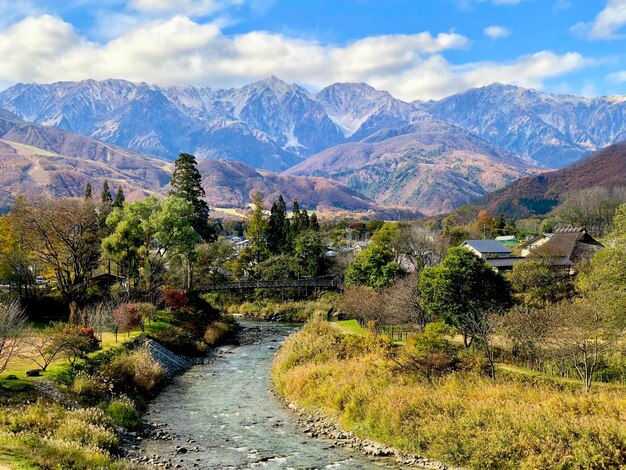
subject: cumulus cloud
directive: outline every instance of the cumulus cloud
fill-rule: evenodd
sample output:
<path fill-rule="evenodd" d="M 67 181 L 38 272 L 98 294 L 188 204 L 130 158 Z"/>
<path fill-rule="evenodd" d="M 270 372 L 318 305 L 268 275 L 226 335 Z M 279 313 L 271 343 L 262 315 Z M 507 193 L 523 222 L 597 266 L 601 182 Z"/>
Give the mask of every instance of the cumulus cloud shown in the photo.
<path fill-rule="evenodd" d="M 321 87 L 334 82 L 367 82 L 406 100 L 438 98 L 469 87 L 483 85 L 497 81 L 541 88 L 544 81 L 593 64 L 578 53 L 556 54 L 546 50 L 506 63 L 481 62 L 458 66 L 448 62 L 443 55 L 446 50 L 468 48 L 469 39 L 456 33 L 389 35 L 367 37 L 345 45 L 323 44 L 315 41 L 288 37 L 274 33 L 258 31 L 232 36 L 225 35 L 216 23 L 200 24 L 184 16 L 142 24 L 103 44 L 92 42 L 77 34 L 73 27 L 58 17 L 45 15 L 25 19 L 0 34 L 0 83 L 7 85 L 20 81 L 48 82 L 62 80 L 121 78 L 129 80 L 178 85 L 189 84 L 217 87 L 237 86 L 275 74 L 286 80 Z"/>
<path fill-rule="evenodd" d="M 484 34 L 488 37 L 493 40 L 504 38 L 510 36 L 511 32 L 510 30 L 506 28 L 501 26 L 494 25 L 484 28 Z"/>
<path fill-rule="evenodd" d="M 608 0 L 606 5 L 595 18 L 593 22 L 586 23 L 584 22 L 578 23 L 571 28 L 572 32 L 577 35 L 592 40 L 607 40 L 620 39 L 626 37 L 620 31 L 626 23 L 626 0 Z"/>

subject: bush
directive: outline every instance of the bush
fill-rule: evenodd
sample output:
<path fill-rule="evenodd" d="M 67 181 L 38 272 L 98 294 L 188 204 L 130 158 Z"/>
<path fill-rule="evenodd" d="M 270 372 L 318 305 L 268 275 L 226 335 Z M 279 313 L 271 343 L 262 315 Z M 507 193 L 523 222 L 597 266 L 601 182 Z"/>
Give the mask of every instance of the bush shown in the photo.
<path fill-rule="evenodd" d="M 76 397 L 76 399 L 82 403 L 94 405 L 100 402 L 106 397 L 108 390 L 106 383 L 101 378 L 90 375 L 80 371 L 74 378 L 72 385 L 70 386 L 70 390 Z"/>
<path fill-rule="evenodd" d="M 223 322 L 212 322 L 205 331 L 204 336 L 204 341 L 209 347 L 215 346 L 221 342 L 231 329 L 230 325 Z"/>
<path fill-rule="evenodd" d="M 108 364 L 103 367 L 101 373 L 104 378 L 111 383 L 116 391 L 126 392 L 133 388 L 136 393 L 143 395 L 146 394 L 152 394 L 165 378 L 165 374 L 160 365 L 156 363 L 148 351 L 144 349 L 140 349 L 135 351 L 122 353 L 116 357 Z"/>
<path fill-rule="evenodd" d="M 166 289 L 164 288 L 161 293 L 160 298 L 165 304 L 169 309 L 175 310 L 184 309 L 187 305 L 187 295 L 183 291 L 172 289 Z"/>
<path fill-rule="evenodd" d="M 61 422 L 54 433 L 54 438 L 87 447 L 94 448 L 110 452 L 116 450 L 119 444 L 119 440 L 114 431 L 108 428 L 103 424 L 99 424 L 79 413 L 69 413 L 68 418 Z M 99 409 L 98 412 L 103 413 Z"/>
<path fill-rule="evenodd" d="M 164 346 L 170 350 L 180 355 L 193 356 L 200 354 L 204 351 L 198 351 L 198 344 L 199 338 L 187 329 L 177 326 L 170 326 L 154 333 L 153 337 Z"/>
<path fill-rule="evenodd" d="M 105 411 L 106 415 L 110 418 L 115 425 L 128 429 L 138 429 L 141 425 L 141 420 L 133 402 L 126 397 L 123 397 L 112 401 L 106 406 Z"/>

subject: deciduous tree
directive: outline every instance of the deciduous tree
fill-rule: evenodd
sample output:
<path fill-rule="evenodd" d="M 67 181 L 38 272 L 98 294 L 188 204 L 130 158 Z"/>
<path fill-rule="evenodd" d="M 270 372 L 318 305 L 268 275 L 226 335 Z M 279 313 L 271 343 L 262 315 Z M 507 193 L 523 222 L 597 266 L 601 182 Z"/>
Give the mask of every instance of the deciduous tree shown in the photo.
<path fill-rule="evenodd" d="M 63 297 L 68 303 L 74 301 L 81 303 L 85 301 L 88 282 L 100 259 L 100 239 L 103 229 L 97 203 L 92 200 L 63 198 L 59 199 L 42 199 L 30 200 L 23 198 L 18 198 L 12 210 L 15 228 L 24 246 L 30 249 L 40 262 L 49 266 L 55 273 L 58 287 Z"/>
<path fill-rule="evenodd" d="M 464 337 L 465 346 L 469 346 L 474 336 L 472 326 L 480 322 L 488 311 L 501 311 L 511 305 L 510 289 L 507 281 L 493 270 L 487 263 L 465 248 L 457 247 L 450 249 L 440 266 L 425 268 L 422 272 L 420 279 L 420 290 L 424 306 L 435 317 L 442 318 L 450 325 L 456 327 Z"/>
<path fill-rule="evenodd" d="M 25 313 L 17 300 L 0 304 L 0 374 L 6 369 L 9 361 L 19 353 L 23 345 L 22 338 L 26 330 L 28 323 Z"/>

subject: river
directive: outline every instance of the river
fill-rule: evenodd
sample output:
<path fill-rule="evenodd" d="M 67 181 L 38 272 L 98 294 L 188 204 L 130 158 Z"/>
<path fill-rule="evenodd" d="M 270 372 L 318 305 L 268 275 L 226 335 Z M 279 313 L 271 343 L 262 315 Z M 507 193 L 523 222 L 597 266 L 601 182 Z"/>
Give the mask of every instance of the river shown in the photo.
<path fill-rule="evenodd" d="M 146 417 L 149 422 L 157 425 L 161 423 L 165 432 L 172 436 L 174 440 L 146 439 L 141 443 L 142 455 L 149 457 L 157 455 L 164 459 L 170 459 L 172 467 L 211 469 L 253 469 L 257 468 L 278 469 L 362 469 L 389 468 L 387 463 L 369 459 L 357 451 L 332 445 L 330 440 L 308 437 L 297 424 L 290 411 L 270 391 L 270 369 L 273 356 L 283 340 L 296 329 L 292 325 L 258 322 L 242 322 L 239 345 L 219 347 L 207 361 L 178 377 L 150 404 Z"/>

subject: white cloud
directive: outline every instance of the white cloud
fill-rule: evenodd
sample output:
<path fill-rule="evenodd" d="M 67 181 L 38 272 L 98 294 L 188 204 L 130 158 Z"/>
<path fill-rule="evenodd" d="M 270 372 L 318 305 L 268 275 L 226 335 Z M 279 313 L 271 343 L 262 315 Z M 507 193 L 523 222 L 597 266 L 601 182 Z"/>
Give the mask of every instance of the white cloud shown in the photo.
<path fill-rule="evenodd" d="M 488 37 L 493 40 L 504 38 L 510 36 L 511 32 L 510 30 L 506 28 L 501 26 L 494 25 L 484 28 L 484 34 Z"/>
<path fill-rule="evenodd" d="M 607 81 L 611 82 L 612 83 L 622 83 L 626 82 L 626 70 L 622 70 L 624 71 L 618 71 L 610 74 L 606 77 Z"/>
<path fill-rule="evenodd" d="M 322 87 L 334 82 L 367 82 L 406 100 L 438 98 L 460 90 L 497 81 L 541 88 L 544 80 L 562 75 L 592 65 L 591 61 L 576 53 L 558 55 L 546 50 L 506 63 L 483 62 L 460 65 L 450 64 L 443 55 L 446 50 L 466 48 L 469 44 L 467 37 L 454 33 L 371 36 L 345 45 L 332 45 L 260 31 L 233 36 L 224 35 L 217 24 L 199 24 L 184 16 L 142 24 L 103 44 L 94 43 L 78 35 L 71 25 L 56 17 L 45 15 L 23 20 L 0 34 L 0 83 L 8 85 L 18 82 L 121 78 L 129 80 L 178 85 L 191 84 L 218 87 L 238 86 L 274 74 L 286 80 Z"/>
<path fill-rule="evenodd" d="M 243 2 L 239 0 L 223 1 L 219 0 L 130 0 L 127 7 L 149 15 L 170 14 L 175 14 L 187 16 L 206 16 L 212 14 L 228 5 L 237 5 Z"/>
<path fill-rule="evenodd" d="M 620 39 L 625 36 L 619 32 L 626 23 L 626 0 L 608 0 L 606 5 L 602 11 L 597 15 L 593 22 L 587 23 L 582 22 L 575 25 L 570 29 L 576 35 L 592 40 L 605 40 Z"/>

